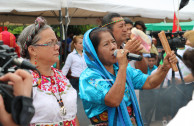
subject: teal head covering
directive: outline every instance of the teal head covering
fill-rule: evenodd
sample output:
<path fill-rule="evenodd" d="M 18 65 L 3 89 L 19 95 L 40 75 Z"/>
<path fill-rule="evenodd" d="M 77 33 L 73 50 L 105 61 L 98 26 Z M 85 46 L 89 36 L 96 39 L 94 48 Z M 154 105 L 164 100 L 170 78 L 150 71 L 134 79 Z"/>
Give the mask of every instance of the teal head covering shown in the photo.
<path fill-rule="evenodd" d="M 97 72 L 105 79 L 114 80 L 99 59 L 94 47 L 91 41 L 90 37 L 90 33 L 94 30 L 98 29 L 100 28 L 89 29 L 84 35 L 83 42 L 83 53 L 85 60 L 86 63 L 89 68 Z M 131 121 L 128 113 L 126 104 L 125 103 L 123 99 L 122 101 L 118 107 L 109 107 L 108 110 L 108 118 L 109 126 L 132 126 L 132 122 Z M 136 121 L 138 126 L 142 126 L 143 125 L 136 97 L 133 86 L 130 79 L 129 74 L 127 74 L 127 83 L 129 87 L 129 90 L 131 98 L 133 108 L 135 113 Z M 114 81 L 109 81 L 108 83 L 112 86 L 114 83 Z M 117 62 L 115 65 L 119 66 L 118 65 Z M 104 27 L 103 29 L 105 29 Z"/>

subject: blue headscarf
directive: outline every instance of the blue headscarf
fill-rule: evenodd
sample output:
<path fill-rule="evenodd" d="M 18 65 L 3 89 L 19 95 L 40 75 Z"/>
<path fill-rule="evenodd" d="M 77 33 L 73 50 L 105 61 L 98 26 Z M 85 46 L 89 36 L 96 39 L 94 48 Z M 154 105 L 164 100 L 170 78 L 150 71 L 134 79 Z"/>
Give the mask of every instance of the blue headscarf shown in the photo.
<path fill-rule="evenodd" d="M 86 63 L 89 68 L 97 72 L 105 79 L 113 79 L 110 75 L 110 74 L 106 69 L 99 59 L 97 54 L 91 41 L 89 37 L 90 33 L 95 29 L 90 29 L 84 34 L 83 43 L 83 52 Z M 108 118 L 109 126 L 132 126 L 132 123 L 130 119 L 124 99 L 123 99 L 119 106 L 117 107 L 109 107 L 108 110 Z M 143 126 L 143 122 L 141 118 L 139 109 L 138 104 L 134 90 L 134 88 L 130 79 L 130 77 L 128 73 L 127 74 L 127 83 L 129 87 L 129 90 L 131 98 L 133 108 L 135 113 L 136 121 L 138 126 Z M 114 83 L 114 81 L 109 81 L 108 83 L 112 86 Z M 115 120 L 116 118 L 116 122 L 115 124 Z M 114 64 L 117 65 L 118 67 L 118 64 Z"/>

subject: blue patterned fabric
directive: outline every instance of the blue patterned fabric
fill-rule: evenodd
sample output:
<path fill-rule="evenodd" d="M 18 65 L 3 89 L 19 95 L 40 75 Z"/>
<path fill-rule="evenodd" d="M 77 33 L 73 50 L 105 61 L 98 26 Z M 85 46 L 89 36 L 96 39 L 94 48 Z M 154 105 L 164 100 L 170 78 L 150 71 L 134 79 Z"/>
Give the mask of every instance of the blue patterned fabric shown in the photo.
<path fill-rule="evenodd" d="M 140 70 L 137 70 L 133 68 L 128 65 L 127 70 L 127 78 L 124 97 L 119 107 L 110 107 L 106 106 L 104 101 L 106 93 L 107 93 L 114 83 L 116 78 L 117 77 L 108 72 L 100 61 L 95 50 L 89 37 L 89 33 L 93 30 L 91 29 L 85 33 L 83 40 L 83 52 L 86 63 L 88 67 L 88 68 L 84 70 L 80 76 L 79 87 L 80 92 L 79 95 L 83 102 L 84 109 L 88 117 L 88 118 L 92 118 L 94 116 L 101 114 L 103 111 L 108 110 L 108 117 L 109 125 L 111 126 L 115 125 L 116 126 L 131 126 L 132 124 L 129 115 L 127 111 L 127 106 L 132 105 L 134 109 L 136 119 L 138 126 L 142 126 L 143 125 L 136 97 L 134 90 L 134 88 L 137 89 L 141 89 L 146 80 L 148 76 L 148 75 L 143 74 Z M 117 75 L 118 68 L 118 64 L 114 64 L 113 67 L 116 74 Z M 115 124 L 115 120 L 116 118 L 116 122 Z"/>

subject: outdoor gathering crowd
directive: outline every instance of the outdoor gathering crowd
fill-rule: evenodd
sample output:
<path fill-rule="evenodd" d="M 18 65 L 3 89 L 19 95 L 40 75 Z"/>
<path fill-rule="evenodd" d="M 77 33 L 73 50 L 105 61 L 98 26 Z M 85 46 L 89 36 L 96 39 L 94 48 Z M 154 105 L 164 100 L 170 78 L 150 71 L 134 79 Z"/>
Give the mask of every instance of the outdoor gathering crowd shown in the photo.
<path fill-rule="evenodd" d="M 193 118 L 194 112 L 194 101 L 192 98 L 194 83 L 194 63 L 193 59 L 194 49 L 194 31 L 186 31 L 183 36 L 186 40 L 185 46 L 176 50 L 172 50 L 171 53 L 164 53 L 163 48 L 157 48 L 158 39 L 145 34 L 146 30 L 144 22 L 140 21 L 133 22 L 128 18 L 124 18 L 116 13 L 109 13 L 103 17 L 101 26 L 89 30 L 83 35 L 72 36 L 68 38 L 68 49 L 70 52 L 67 57 L 61 70 L 59 64 L 59 51 L 61 44 L 51 26 L 47 25 L 46 19 L 38 16 L 34 23 L 26 27 L 19 36 L 16 44 L 13 34 L 6 31 L 0 32 L 0 40 L 11 47 L 15 48 L 18 55 L 27 60 L 37 68 L 40 74 L 36 71 L 30 70 L 30 73 L 23 70 L 19 69 L 14 73 L 8 73 L 0 77 L 0 81 L 9 81 L 9 84 L 13 86 L 15 96 L 19 96 L 32 97 L 35 113 L 30 122 L 29 126 L 79 126 L 79 119 L 77 116 L 77 98 L 80 97 L 82 101 L 85 113 L 90 120 L 91 124 L 97 126 L 150 126 L 153 114 L 157 118 L 162 120 L 163 125 L 174 126 L 193 126 L 194 122 Z M 2 96 L 0 96 L 0 123 L 5 126 L 12 126 L 16 125 L 10 113 L 6 112 Z M 128 53 L 133 53 L 143 57 L 141 61 L 134 61 L 127 58 Z M 190 91 L 182 90 L 180 91 L 187 96 L 168 94 L 168 92 L 180 92 L 177 88 L 188 88 Z M 143 34 L 150 43 L 144 42 L 145 40 L 134 35 L 133 30 Z M 177 64 L 178 61 L 180 72 L 172 72 L 172 64 Z M 167 93 L 165 89 L 170 89 Z M 158 117 L 157 113 L 162 113 Z M 176 107 L 172 106 L 176 103 Z M 171 97 L 171 99 L 164 99 Z"/>

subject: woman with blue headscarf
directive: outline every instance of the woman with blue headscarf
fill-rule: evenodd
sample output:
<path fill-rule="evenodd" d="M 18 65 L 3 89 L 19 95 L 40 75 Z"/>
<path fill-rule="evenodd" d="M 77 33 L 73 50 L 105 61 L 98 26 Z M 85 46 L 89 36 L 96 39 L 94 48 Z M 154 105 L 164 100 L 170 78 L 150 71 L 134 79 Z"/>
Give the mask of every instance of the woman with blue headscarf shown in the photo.
<path fill-rule="evenodd" d="M 133 68 L 128 65 L 128 61 L 126 57 L 127 52 L 129 51 L 121 49 L 117 50 L 117 54 L 115 58 L 114 52 L 117 48 L 116 42 L 114 38 L 108 29 L 104 28 L 94 28 L 96 29 L 91 29 L 85 33 L 83 41 L 83 52 L 86 63 L 88 68 L 83 71 L 80 77 L 80 82 L 79 86 L 80 94 L 80 98 L 82 99 L 85 112 L 88 117 L 93 125 L 102 126 L 106 125 L 113 126 L 132 126 L 136 125 L 141 126 L 143 125 L 137 101 L 135 94 L 134 89 L 151 89 L 156 87 L 162 82 L 171 66 L 170 63 L 176 63 L 177 61 L 176 57 L 174 53 L 168 54 L 165 58 L 165 63 L 160 67 L 156 73 L 150 76 L 144 74 L 139 70 Z"/>

